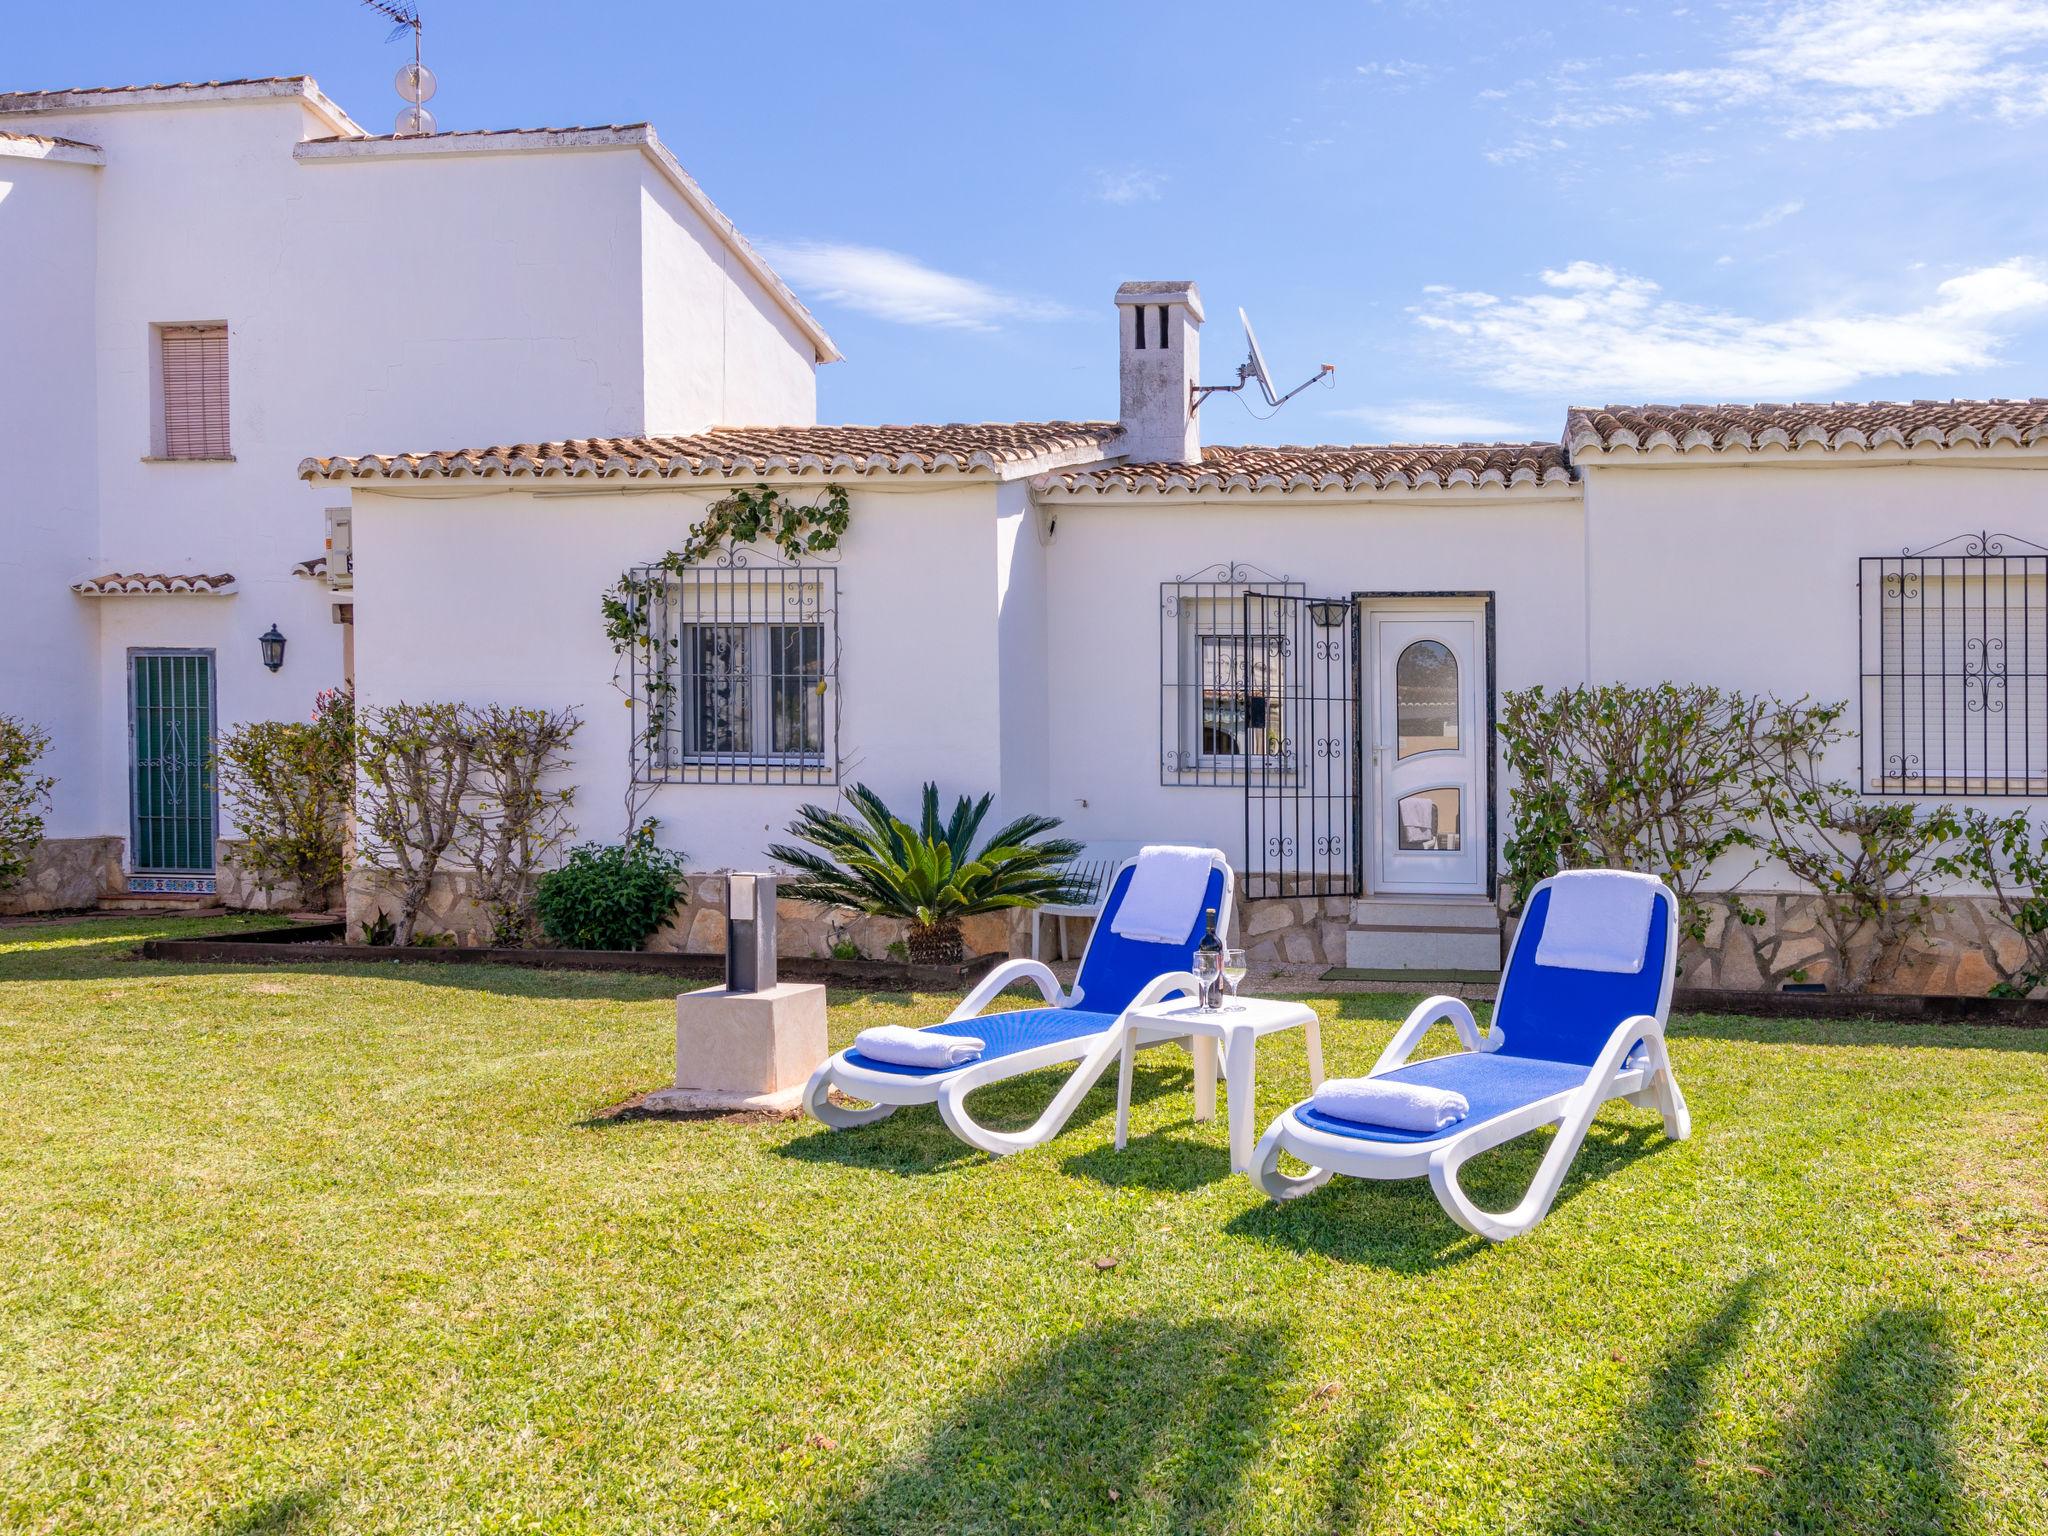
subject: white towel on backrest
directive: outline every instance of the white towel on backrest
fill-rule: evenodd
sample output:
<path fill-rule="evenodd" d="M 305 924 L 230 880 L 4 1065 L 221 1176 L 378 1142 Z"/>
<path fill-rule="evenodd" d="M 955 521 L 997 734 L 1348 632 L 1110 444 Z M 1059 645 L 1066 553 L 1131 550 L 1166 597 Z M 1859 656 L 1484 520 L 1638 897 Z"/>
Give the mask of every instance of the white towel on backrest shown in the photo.
<path fill-rule="evenodd" d="M 1436 1132 L 1465 1118 L 1470 1113 L 1468 1099 L 1455 1091 L 1370 1077 L 1327 1080 L 1314 1094 L 1312 1102 L 1318 1111 L 1351 1122 L 1424 1133 Z"/>
<path fill-rule="evenodd" d="M 872 1059 L 895 1065 L 918 1067 L 949 1067 L 963 1064 L 980 1056 L 987 1047 L 984 1040 L 974 1037 L 940 1033 L 906 1026 L 893 1025 L 872 1027 L 858 1032 L 853 1048 Z"/>
<path fill-rule="evenodd" d="M 1131 879 L 1111 923 L 1111 932 L 1121 937 L 1150 942 L 1182 944 L 1202 914 L 1212 862 L 1221 856 L 1213 849 L 1172 845 L 1147 845 L 1140 850 Z"/>
<path fill-rule="evenodd" d="M 1651 915 L 1662 883 L 1650 875 L 1614 870 L 1590 870 L 1561 873 L 1550 888 L 1547 915 L 1534 960 L 1544 966 L 1627 974 L 1638 974 L 1645 964 Z"/>

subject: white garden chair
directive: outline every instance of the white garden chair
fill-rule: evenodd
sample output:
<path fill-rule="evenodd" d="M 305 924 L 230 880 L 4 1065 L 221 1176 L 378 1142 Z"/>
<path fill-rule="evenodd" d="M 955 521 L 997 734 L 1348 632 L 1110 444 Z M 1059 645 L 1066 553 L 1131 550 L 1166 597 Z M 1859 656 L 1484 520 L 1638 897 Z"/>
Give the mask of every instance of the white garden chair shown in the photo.
<path fill-rule="evenodd" d="M 1382 1180 L 1426 1176 L 1448 1215 L 1468 1231 L 1498 1242 L 1526 1232 L 1547 1214 L 1599 1108 L 1615 1098 L 1660 1111 L 1667 1136 L 1680 1141 L 1690 1134 L 1689 1112 L 1669 1062 L 1664 1033 L 1676 970 L 1677 903 L 1668 888 L 1647 876 L 1604 870 L 1568 872 L 1543 881 L 1532 892 L 1500 986 L 1491 1028 L 1482 1035 L 1469 1007 L 1456 997 L 1432 996 L 1410 1013 L 1368 1076 L 1461 1093 L 1470 1105 L 1465 1118 L 1431 1133 L 1364 1124 L 1319 1111 L 1312 1099 L 1293 1105 L 1271 1124 L 1253 1155 L 1250 1177 L 1276 1201 L 1305 1195 L 1339 1173 Z M 1641 955 L 1637 970 L 1594 969 L 1541 954 L 1554 903 L 1598 899 L 1601 881 L 1611 895 L 1652 886 L 1641 932 L 1614 935 L 1617 947 Z M 1459 1184 L 1459 1170 L 1471 1157 L 1551 1123 L 1559 1128 L 1524 1199 L 1509 1212 L 1479 1210 Z M 1411 1052 L 1432 1024 L 1451 1021 L 1465 1050 L 1411 1063 Z M 1278 1169 L 1282 1152 L 1311 1166 L 1298 1178 Z"/>
<path fill-rule="evenodd" d="M 1116 870 L 1100 920 L 1094 925 L 1072 992 L 1065 992 L 1049 967 L 1036 959 L 1011 959 L 989 973 L 933 1032 L 982 1039 L 986 1048 L 971 1062 L 951 1067 L 914 1067 L 873 1060 L 852 1047 L 833 1056 L 812 1075 L 803 1093 L 804 1110 L 823 1123 L 838 1130 L 876 1122 L 905 1105 L 936 1103 L 944 1123 L 960 1140 L 1000 1156 L 1040 1145 L 1057 1134 L 1087 1091 L 1120 1056 L 1125 1013 L 1137 1007 L 1198 991 L 1191 969 L 1194 950 L 1203 935 L 1205 909 L 1218 909 L 1220 934 L 1228 931 L 1232 902 L 1233 874 L 1221 853 L 1213 853 L 1203 898 L 1189 909 L 1184 941 L 1165 943 L 1129 939 L 1113 932 L 1117 910 L 1129 890 L 1137 859 L 1127 860 Z M 979 1087 L 1067 1062 L 1078 1063 L 1041 1115 L 1022 1131 L 1002 1132 L 979 1124 L 968 1110 L 966 1098 Z M 980 1013 L 1004 989 L 1022 980 L 1034 983 L 1050 1007 Z M 867 1101 L 868 1108 L 832 1103 L 834 1089 L 845 1097 Z"/>

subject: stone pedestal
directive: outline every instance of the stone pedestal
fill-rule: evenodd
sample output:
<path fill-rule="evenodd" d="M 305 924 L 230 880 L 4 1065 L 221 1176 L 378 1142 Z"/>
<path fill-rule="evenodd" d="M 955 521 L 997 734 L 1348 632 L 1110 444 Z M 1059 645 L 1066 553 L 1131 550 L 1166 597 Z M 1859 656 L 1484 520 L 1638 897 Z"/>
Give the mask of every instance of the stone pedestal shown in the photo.
<path fill-rule="evenodd" d="M 792 1109 L 798 1106 L 803 1085 L 828 1056 L 825 987 L 812 984 L 781 983 L 757 993 L 732 993 L 722 986 L 678 995 L 675 1086 L 649 1095 L 643 1103 L 649 1110 Z"/>

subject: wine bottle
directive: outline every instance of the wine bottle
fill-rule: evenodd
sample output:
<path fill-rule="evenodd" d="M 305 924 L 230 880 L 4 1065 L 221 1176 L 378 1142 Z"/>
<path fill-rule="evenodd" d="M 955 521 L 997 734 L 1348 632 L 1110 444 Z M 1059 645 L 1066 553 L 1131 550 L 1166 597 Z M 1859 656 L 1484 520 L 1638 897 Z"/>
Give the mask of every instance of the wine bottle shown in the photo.
<path fill-rule="evenodd" d="M 1198 956 L 1209 957 L 1205 962 L 1198 962 L 1196 972 L 1201 981 L 1200 1005 L 1204 1011 L 1213 1011 L 1220 1007 L 1220 998 L 1222 963 L 1222 947 L 1217 930 L 1217 908 L 1206 908 L 1206 931 L 1196 950 Z"/>

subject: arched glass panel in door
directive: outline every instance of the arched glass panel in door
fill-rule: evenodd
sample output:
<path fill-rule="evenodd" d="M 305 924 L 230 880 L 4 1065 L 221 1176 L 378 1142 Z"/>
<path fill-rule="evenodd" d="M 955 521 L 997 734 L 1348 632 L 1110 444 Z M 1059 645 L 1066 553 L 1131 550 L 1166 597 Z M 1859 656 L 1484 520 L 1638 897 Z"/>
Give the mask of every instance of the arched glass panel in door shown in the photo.
<path fill-rule="evenodd" d="M 1435 640 L 1419 640 L 1405 647 L 1397 661 L 1395 671 L 1397 758 L 1403 760 L 1423 752 L 1458 749 L 1460 738 L 1460 681 L 1458 660 L 1450 648 Z"/>

